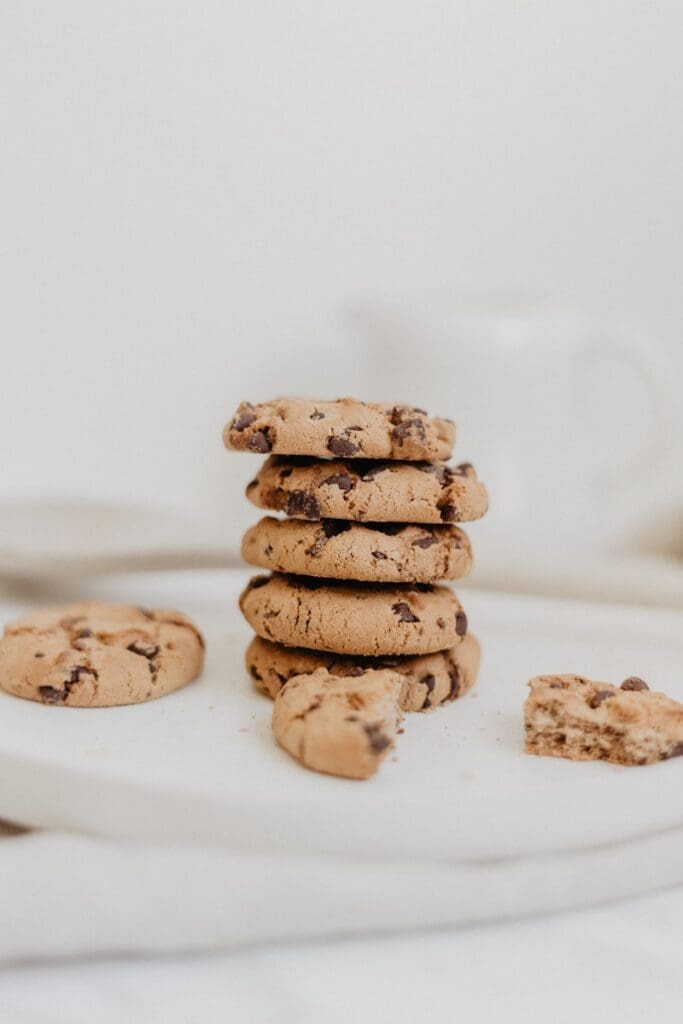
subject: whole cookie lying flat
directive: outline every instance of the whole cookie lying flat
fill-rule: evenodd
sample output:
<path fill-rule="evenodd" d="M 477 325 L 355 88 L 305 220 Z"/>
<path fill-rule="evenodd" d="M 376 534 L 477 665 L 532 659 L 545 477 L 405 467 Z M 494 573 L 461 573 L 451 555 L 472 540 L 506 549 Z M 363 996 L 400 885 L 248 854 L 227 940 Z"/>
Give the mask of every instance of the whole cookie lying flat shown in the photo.
<path fill-rule="evenodd" d="M 323 402 L 296 398 L 283 398 L 255 405 L 243 402 L 224 431 L 224 442 L 227 448 L 263 453 L 312 456 L 322 458 L 332 457 L 411 460 L 420 459 L 449 459 L 455 438 L 455 429 L 453 421 L 429 417 L 424 410 L 390 403 L 368 403 L 349 398 Z"/>
<path fill-rule="evenodd" d="M 401 676 L 390 670 L 368 671 L 361 680 L 332 676 L 322 667 L 311 674 L 292 677 L 280 691 L 274 702 L 272 721 L 273 732 L 280 745 L 304 765 L 316 771 L 350 778 L 365 779 L 373 775 L 394 745 L 401 718 L 400 703 L 404 682 Z"/>
<path fill-rule="evenodd" d="M 572 675 L 536 677 L 529 682 L 530 692 L 525 705 L 526 752 L 534 754 L 563 757 L 575 760 L 599 759 L 625 765 L 644 765 L 683 755 L 683 706 L 663 694 L 651 692 L 644 681 L 632 676 L 618 687 Z"/>
<path fill-rule="evenodd" d="M 240 597 L 240 609 L 258 636 L 286 645 L 340 653 L 379 656 L 389 654 L 424 654 L 453 647 L 461 641 L 467 630 L 467 619 L 457 598 L 450 588 L 423 584 L 383 586 L 365 583 L 322 582 L 311 578 L 275 574 L 253 578 Z"/>
<path fill-rule="evenodd" d="M 261 508 L 284 512 L 289 517 L 312 520 L 324 518 L 374 522 L 451 523 L 475 520 L 483 516 L 488 508 L 488 496 L 473 467 L 465 463 L 454 467 L 441 463 L 413 462 L 368 462 L 349 460 L 319 461 L 302 458 L 271 457 L 265 463 L 254 480 L 247 487 L 246 494 L 251 502 Z"/>
<path fill-rule="evenodd" d="M 270 570 L 328 578 L 381 582 L 432 582 L 439 579 L 453 579 L 467 575 L 472 565 L 472 553 L 470 543 L 463 531 L 452 525 L 372 524 L 353 523 L 347 520 L 323 520 L 318 522 L 265 517 L 246 532 L 242 542 L 242 557 L 249 563 Z"/>
<path fill-rule="evenodd" d="M 449 650 L 426 655 L 378 658 L 354 656 L 344 656 L 284 646 L 255 636 L 246 652 L 245 663 L 255 687 L 270 698 L 275 698 L 283 686 L 292 676 L 310 673 L 325 667 L 331 676 L 362 677 L 370 670 L 392 669 L 404 677 L 406 684 L 402 697 L 402 710 L 407 711 L 426 711 L 465 695 L 476 681 L 480 658 L 480 644 L 473 634 L 468 633 L 459 644 Z"/>
<path fill-rule="evenodd" d="M 6 626 L 0 644 L 0 687 L 12 695 L 44 703 L 80 707 L 103 707 L 135 703 L 159 697 L 181 687 L 199 674 L 203 661 L 203 641 L 200 633 L 185 616 L 176 611 L 146 610 L 130 606 L 92 601 L 36 611 Z"/>

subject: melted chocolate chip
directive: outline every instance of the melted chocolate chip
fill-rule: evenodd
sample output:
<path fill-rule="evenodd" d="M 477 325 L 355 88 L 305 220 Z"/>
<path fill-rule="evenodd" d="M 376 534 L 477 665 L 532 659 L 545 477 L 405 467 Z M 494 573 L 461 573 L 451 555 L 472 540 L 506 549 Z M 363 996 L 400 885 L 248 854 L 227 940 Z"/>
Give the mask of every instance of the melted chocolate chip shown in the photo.
<path fill-rule="evenodd" d="M 456 614 L 455 621 L 456 634 L 459 636 L 463 636 L 467 634 L 468 623 L 467 616 L 463 610 L 459 610 Z"/>
<path fill-rule="evenodd" d="M 286 515 L 293 517 L 303 517 L 310 520 L 318 520 L 321 516 L 321 510 L 318 502 L 314 495 L 309 492 L 301 490 L 295 490 L 286 496 L 285 509 Z"/>
<path fill-rule="evenodd" d="M 380 724 L 365 724 L 364 729 L 368 737 L 371 749 L 373 753 L 378 754 L 387 749 L 391 744 L 391 739 L 382 732 L 382 728 Z"/>
<path fill-rule="evenodd" d="M 431 706 L 432 695 L 436 681 L 435 677 L 432 673 L 428 673 L 420 678 L 420 682 L 425 685 L 427 691 L 422 706 L 423 710 Z"/>
<path fill-rule="evenodd" d="M 598 690 L 588 699 L 588 706 L 592 709 L 596 709 L 606 700 L 613 697 L 614 695 L 613 691 L 607 690 Z"/>
<path fill-rule="evenodd" d="M 253 423 L 256 418 L 254 408 L 250 403 L 245 403 L 243 407 L 241 407 L 233 421 L 232 429 L 241 432 Z"/>
<path fill-rule="evenodd" d="M 636 691 L 649 690 L 649 686 L 642 678 L 633 676 L 626 679 L 621 684 L 620 689 L 624 691 Z"/>
<path fill-rule="evenodd" d="M 269 427 L 262 430 L 254 431 L 248 439 L 246 446 L 249 450 L 262 454 L 269 453 L 272 449 L 272 443 L 269 436 Z"/>
<path fill-rule="evenodd" d="M 438 538 L 433 535 L 429 535 L 422 538 L 417 538 L 412 542 L 412 546 L 416 546 L 423 549 L 426 549 L 438 543 Z"/>
<path fill-rule="evenodd" d="M 392 605 L 392 611 L 398 616 L 399 621 L 412 623 L 421 621 L 418 617 L 414 615 L 409 605 L 405 602 L 397 602 Z"/>
<path fill-rule="evenodd" d="M 360 450 L 360 447 L 349 439 L 348 437 L 331 435 L 327 441 L 327 449 L 333 454 L 340 457 L 348 457 L 352 456 Z"/>
<path fill-rule="evenodd" d="M 350 475 L 344 473 L 340 473 L 328 477 L 322 481 L 323 484 L 330 485 L 334 485 L 344 492 L 350 491 L 354 486 L 354 481 Z"/>

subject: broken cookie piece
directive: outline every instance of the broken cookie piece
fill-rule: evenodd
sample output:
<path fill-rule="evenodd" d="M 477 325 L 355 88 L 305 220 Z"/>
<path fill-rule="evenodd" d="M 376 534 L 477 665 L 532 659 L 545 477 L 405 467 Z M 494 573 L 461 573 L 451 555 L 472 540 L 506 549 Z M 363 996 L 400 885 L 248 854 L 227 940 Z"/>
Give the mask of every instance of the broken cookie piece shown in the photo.
<path fill-rule="evenodd" d="M 333 676 L 327 669 L 321 668 L 310 674 L 295 676 L 287 681 L 275 698 L 272 720 L 272 727 L 276 739 L 285 750 L 307 767 L 315 771 L 349 778 L 366 779 L 373 775 L 394 745 L 402 715 L 401 706 L 405 680 L 399 673 L 387 669 L 365 672 L 360 684 L 358 678 Z"/>
<path fill-rule="evenodd" d="M 530 692 L 525 705 L 525 750 L 532 754 L 563 757 L 574 760 L 604 760 L 623 765 L 645 765 L 683 755 L 683 705 L 660 693 L 652 692 L 645 681 L 637 677 L 629 677 L 619 686 L 593 681 L 574 675 L 539 676 L 529 681 Z"/>

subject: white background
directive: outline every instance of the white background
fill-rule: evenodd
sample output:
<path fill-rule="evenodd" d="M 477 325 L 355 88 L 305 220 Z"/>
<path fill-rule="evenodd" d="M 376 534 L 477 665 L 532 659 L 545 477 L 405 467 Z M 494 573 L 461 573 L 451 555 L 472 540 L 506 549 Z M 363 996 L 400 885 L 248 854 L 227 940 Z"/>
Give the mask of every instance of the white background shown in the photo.
<path fill-rule="evenodd" d="M 552 2 L 368 0 L 274 2 L 4 2 L 0 7 L 0 346 L 0 496 L 47 494 L 104 496 L 231 512 L 253 467 L 223 455 L 220 427 L 240 398 L 306 391 L 391 397 L 391 359 L 381 380 L 368 369 L 363 336 L 345 312 L 361 296 L 428 289 L 540 292 L 622 321 L 680 370 L 683 245 L 683 85 L 680 55 L 683 9 L 677 0 L 653 4 L 599 0 Z"/>

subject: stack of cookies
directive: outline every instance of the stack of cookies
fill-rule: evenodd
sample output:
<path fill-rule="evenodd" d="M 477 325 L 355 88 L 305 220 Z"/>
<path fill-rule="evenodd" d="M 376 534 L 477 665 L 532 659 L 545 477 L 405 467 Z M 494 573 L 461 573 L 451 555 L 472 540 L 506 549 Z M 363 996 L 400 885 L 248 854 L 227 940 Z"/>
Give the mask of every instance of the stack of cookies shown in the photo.
<path fill-rule="evenodd" d="M 467 618 L 454 592 L 438 582 L 466 576 L 473 562 L 469 539 L 455 523 L 478 519 L 487 511 L 488 497 L 471 464 L 447 465 L 455 438 L 454 424 L 411 407 L 344 399 L 331 402 L 285 399 L 255 405 L 242 403 L 223 434 L 227 448 L 269 454 L 246 496 L 260 508 L 285 514 L 286 518 L 266 516 L 246 532 L 241 549 L 246 561 L 271 573 L 253 578 L 240 599 L 241 610 L 256 634 L 246 653 L 247 668 L 257 688 L 276 701 L 272 727 L 282 745 L 311 768 L 354 777 L 372 775 L 394 742 L 402 711 L 426 711 L 462 695 L 473 683 L 479 667 L 479 644 L 467 628 Z"/>

